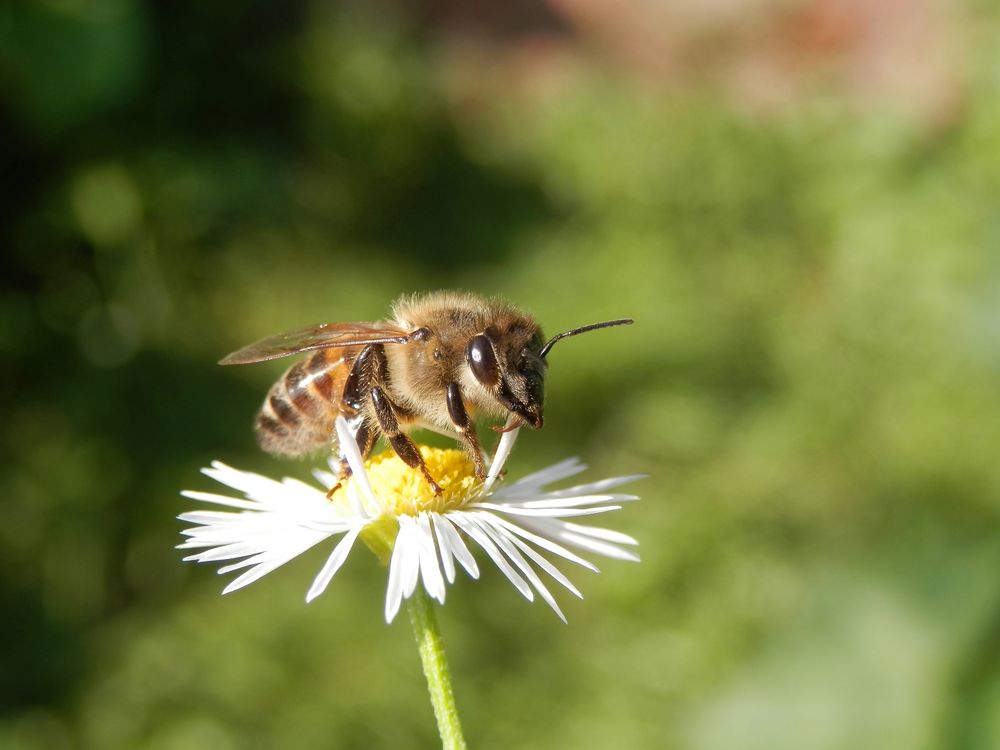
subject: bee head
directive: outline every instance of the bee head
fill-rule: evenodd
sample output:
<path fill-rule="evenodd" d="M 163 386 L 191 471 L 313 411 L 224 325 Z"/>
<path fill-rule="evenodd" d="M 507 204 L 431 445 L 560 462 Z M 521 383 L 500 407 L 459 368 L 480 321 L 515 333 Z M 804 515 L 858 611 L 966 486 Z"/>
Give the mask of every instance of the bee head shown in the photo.
<path fill-rule="evenodd" d="M 473 375 L 506 409 L 535 430 L 543 426 L 544 376 L 548 364 L 546 356 L 557 341 L 581 333 L 602 328 L 633 323 L 632 319 L 619 319 L 585 326 L 560 333 L 545 342 L 540 329 L 536 326 L 514 326 L 503 332 L 492 326 L 471 338 L 466 348 L 466 359 Z"/>
<path fill-rule="evenodd" d="M 540 429 L 543 423 L 544 373 L 547 364 L 539 355 L 544 339 L 538 327 L 515 326 L 505 331 L 500 331 L 491 326 L 482 333 L 473 336 L 466 347 L 466 359 L 473 376 L 506 409 L 534 429 Z"/>

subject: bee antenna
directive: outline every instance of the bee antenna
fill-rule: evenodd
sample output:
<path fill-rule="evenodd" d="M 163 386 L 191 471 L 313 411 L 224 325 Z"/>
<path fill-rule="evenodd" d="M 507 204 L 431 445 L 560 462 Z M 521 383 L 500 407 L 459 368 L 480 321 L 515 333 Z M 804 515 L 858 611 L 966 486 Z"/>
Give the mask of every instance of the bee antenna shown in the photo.
<path fill-rule="evenodd" d="M 622 325 L 629 325 L 633 323 L 634 319 L 617 319 L 588 325 L 557 334 L 544 344 L 539 354 L 540 358 L 544 359 L 555 343 L 561 339 L 582 333 L 598 329 Z"/>

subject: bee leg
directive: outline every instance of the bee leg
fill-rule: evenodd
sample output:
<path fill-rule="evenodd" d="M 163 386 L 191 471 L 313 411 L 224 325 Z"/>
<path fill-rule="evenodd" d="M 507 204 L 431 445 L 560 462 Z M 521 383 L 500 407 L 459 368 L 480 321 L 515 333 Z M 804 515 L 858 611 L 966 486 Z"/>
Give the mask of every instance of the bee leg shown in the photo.
<path fill-rule="evenodd" d="M 341 488 L 344 481 L 350 477 L 352 472 L 349 467 L 344 467 L 345 461 L 342 460 L 338 462 L 338 481 L 326 492 L 326 499 L 331 500 L 334 494 Z"/>
<path fill-rule="evenodd" d="M 340 409 L 346 415 L 357 415 L 363 404 L 365 392 L 369 386 L 372 375 L 374 355 L 374 347 L 370 344 L 360 352 L 355 359 L 344 385 L 340 398 Z M 368 423 L 362 422 L 357 431 L 356 441 L 363 458 L 368 458 L 375 441 L 375 436 Z M 351 475 L 352 471 L 342 451 L 337 467 L 338 481 L 327 493 L 328 500 Z"/>
<path fill-rule="evenodd" d="M 486 479 L 486 468 L 481 447 L 479 442 L 474 423 L 470 418 L 465 407 L 460 388 L 457 383 L 449 383 L 446 390 L 448 413 L 453 425 L 464 443 L 475 464 L 475 471 L 477 479 Z"/>
<path fill-rule="evenodd" d="M 362 408 L 365 395 L 370 386 L 376 357 L 374 345 L 368 345 L 357 356 L 346 380 L 341 395 L 342 408 L 347 412 L 355 414 Z M 359 444 L 361 443 L 359 432 Z"/>
<path fill-rule="evenodd" d="M 356 440 L 358 447 L 363 459 L 366 459 L 370 454 L 375 442 L 375 433 L 368 422 L 364 420 L 358 428 L 356 435 Z M 331 499 L 333 495 L 352 474 L 352 471 L 348 462 L 341 451 L 342 456 L 337 463 L 337 482 L 326 494 L 327 499 Z"/>
<path fill-rule="evenodd" d="M 400 428 L 395 406 L 380 387 L 376 386 L 371 389 L 371 399 L 379 426 L 397 455 L 409 466 L 420 470 L 425 478 L 431 486 L 435 495 L 440 495 L 443 491 L 432 477 L 415 445 Z"/>

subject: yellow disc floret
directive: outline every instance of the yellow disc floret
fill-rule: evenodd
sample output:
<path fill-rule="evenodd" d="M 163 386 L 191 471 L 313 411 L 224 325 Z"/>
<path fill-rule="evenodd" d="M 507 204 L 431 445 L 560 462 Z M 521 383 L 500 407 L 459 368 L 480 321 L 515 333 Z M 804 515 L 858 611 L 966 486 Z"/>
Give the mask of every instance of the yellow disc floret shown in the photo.
<path fill-rule="evenodd" d="M 463 451 L 451 449 L 447 450 L 420 445 L 419 450 L 430 474 L 444 491 L 436 496 L 420 470 L 409 467 L 391 450 L 370 458 L 366 463 L 368 477 L 374 493 L 383 507 L 386 516 L 417 515 L 424 510 L 441 513 L 460 507 L 474 495 L 480 483 L 475 477 L 474 465 Z"/>
<path fill-rule="evenodd" d="M 359 537 L 372 550 L 383 564 L 388 565 L 399 527 L 397 519 L 401 515 L 416 516 L 425 511 L 441 513 L 460 508 L 470 500 L 478 496 L 481 483 L 476 479 L 474 465 L 462 451 L 419 446 L 420 452 L 428 471 L 442 489 L 442 494 L 436 495 L 421 471 L 408 466 L 391 450 L 366 460 L 366 473 L 374 494 L 382 510 L 381 514 L 366 525 Z"/>

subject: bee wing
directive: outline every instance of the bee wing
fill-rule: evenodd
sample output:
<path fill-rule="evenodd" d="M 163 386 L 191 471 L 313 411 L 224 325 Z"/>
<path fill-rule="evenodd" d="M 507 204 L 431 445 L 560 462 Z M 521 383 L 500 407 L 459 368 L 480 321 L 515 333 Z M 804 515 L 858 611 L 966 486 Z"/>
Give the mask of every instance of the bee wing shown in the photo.
<path fill-rule="evenodd" d="M 223 365 L 245 364 L 270 360 L 308 351 L 331 348 L 391 343 L 406 343 L 409 339 L 408 331 L 388 323 L 334 323 L 313 326 L 268 337 L 240 349 L 224 357 L 219 363 Z"/>

